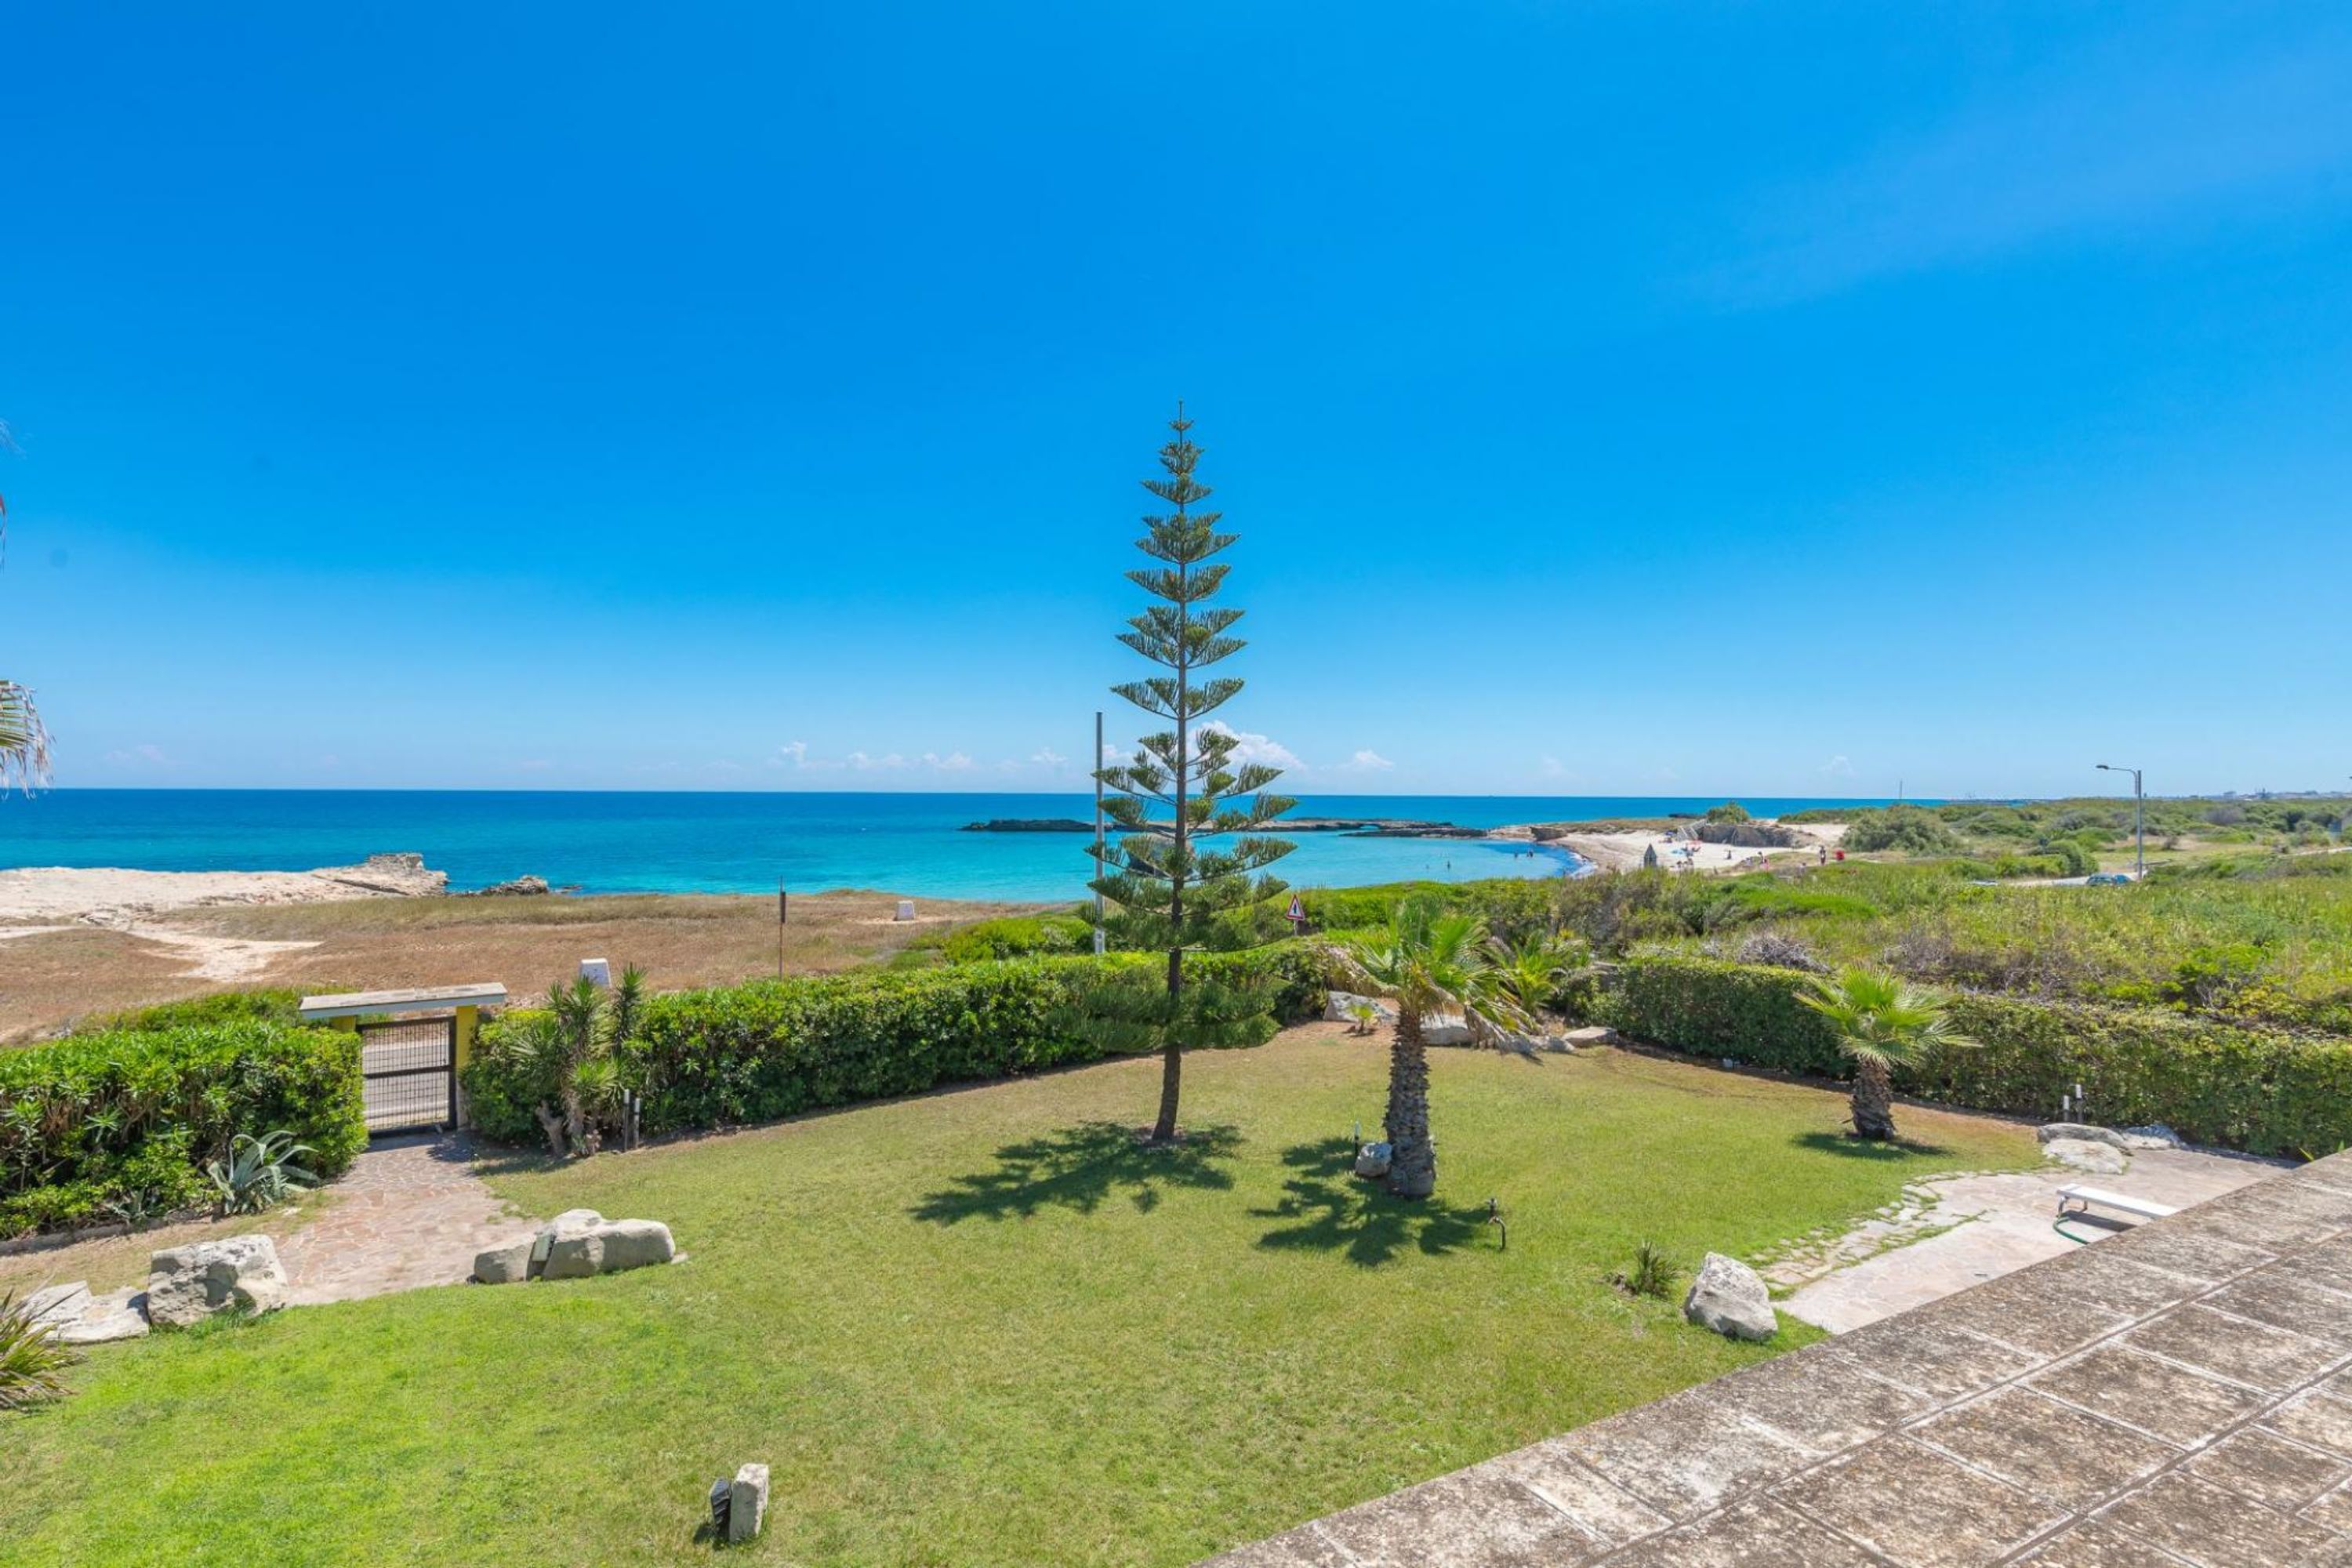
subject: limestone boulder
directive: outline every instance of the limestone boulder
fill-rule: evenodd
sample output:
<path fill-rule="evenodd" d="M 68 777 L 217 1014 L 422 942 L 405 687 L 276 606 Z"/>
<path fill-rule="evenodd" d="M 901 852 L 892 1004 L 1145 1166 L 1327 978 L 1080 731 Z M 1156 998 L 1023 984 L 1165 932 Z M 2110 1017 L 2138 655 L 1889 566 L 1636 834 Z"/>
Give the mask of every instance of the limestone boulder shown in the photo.
<path fill-rule="evenodd" d="M 31 1321 L 47 1326 L 52 1337 L 63 1343 L 79 1346 L 143 1337 L 151 1331 L 144 1310 L 144 1294 L 136 1286 L 94 1297 L 83 1282 L 49 1287 L 33 1293 L 26 1302 Z"/>
<path fill-rule="evenodd" d="M 606 1220 L 590 1210 L 569 1211 L 541 1230 L 547 1244 L 539 1277 L 550 1280 L 589 1277 L 672 1261 L 677 1253 L 669 1228 L 660 1222 L 641 1219 Z"/>
<path fill-rule="evenodd" d="M 2056 1138 L 2044 1143 L 2042 1148 L 2045 1160 L 2084 1173 L 2116 1175 L 2125 1173 L 2129 1159 L 2122 1149 L 2106 1142 L 2084 1139 Z"/>
<path fill-rule="evenodd" d="M 2186 1148 L 2186 1141 L 2167 1125 L 2158 1123 L 2122 1129 L 2119 1134 L 2126 1150 Z"/>
<path fill-rule="evenodd" d="M 152 1255 L 145 1303 L 148 1319 L 157 1326 L 184 1327 L 226 1310 L 258 1315 L 285 1306 L 289 1283 L 272 1240 L 265 1236 L 244 1236 L 163 1249 Z"/>
<path fill-rule="evenodd" d="M 1754 1341 L 1769 1340 L 1777 1331 L 1777 1320 L 1765 1281 L 1752 1268 L 1722 1254 L 1707 1253 L 1685 1297 L 1683 1310 L 1685 1320 L 1731 1338 Z"/>
<path fill-rule="evenodd" d="M 1604 1026 L 1587 1026 L 1568 1030 L 1562 1037 L 1571 1049 L 1621 1046 L 1624 1038 L 1613 1028 Z"/>
<path fill-rule="evenodd" d="M 1422 1033 L 1423 1044 L 1433 1047 L 1466 1046 L 1474 1043 L 1474 1035 L 1466 1021 L 1458 1017 L 1444 1016 L 1433 1016 L 1423 1020 Z"/>
<path fill-rule="evenodd" d="M 1324 1017 L 1326 1021 L 1354 1023 L 1356 1019 L 1353 1009 L 1361 1005 L 1370 1005 L 1374 1011 L 1380 1023 L 1391 1024 L 1396 1020 L 1393 1005 L 1381 999 L 1338 990 L 1328 992 Z"/>
<path fill-rule="evenodd" d="M 2059 1141 L 2105 1143 L 2119 1150 L 2129 1147 L 2125 1134 L 2110 1129 L 2075 1122 L 2053 1122 L 2037 1128 L 2037 1138 L 2044 1146 Z"/>
<path fill-rule="evenodd" d="M 1392 1153 L 1391 1145 L 1384 1142 L 1364 1143 L 1359 1150 L 1354 1167 L 1355 1175 L 1371 1180 L 1384 1177 L 1390 1170 Z"/>
<path fill-rule="evenodd" d="M 477 1254 L 471 1278 L 478 1282 L 485 1284 L 520 1283 L 528 1280 L 535 1241 L 527 1239 L 506 1247 L 484 1250 Z"/>

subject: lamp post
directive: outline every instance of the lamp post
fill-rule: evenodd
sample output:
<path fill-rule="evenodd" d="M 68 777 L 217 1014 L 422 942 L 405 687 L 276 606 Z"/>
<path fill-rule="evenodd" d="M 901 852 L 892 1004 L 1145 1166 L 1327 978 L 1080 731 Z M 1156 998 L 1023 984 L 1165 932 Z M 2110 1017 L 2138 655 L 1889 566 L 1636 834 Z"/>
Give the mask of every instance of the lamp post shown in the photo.
<path fill-rule="evenodd" d="M 2145 824 L 2143 771 L 2137 767 L 2121 767 L 2103 763 L 2095 765 L 2102 771 L 2127 772 L 2133 775 L 2136 805 L 2136 879 L 2145 879 Z"/>

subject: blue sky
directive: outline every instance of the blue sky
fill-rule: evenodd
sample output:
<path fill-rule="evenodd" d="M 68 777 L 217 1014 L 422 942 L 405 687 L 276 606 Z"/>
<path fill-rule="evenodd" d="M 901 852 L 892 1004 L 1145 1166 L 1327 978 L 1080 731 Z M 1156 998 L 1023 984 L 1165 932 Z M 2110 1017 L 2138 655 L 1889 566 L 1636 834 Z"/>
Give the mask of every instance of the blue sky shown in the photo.
<path fill-rule="evenodd" d="M 0 276 L 0 415 L 14 426 L 0 670 L 37 688 L 68 784 L 1038 789 L 1077 784 L 1092 712 L 1139 664 L 1114 642 L 1160 423 L 1184 396 L 1231 527 L 1249 689 L 1227 712 L 1307 792 L 2011 795 L 2100 790 L 2095 761 L 2141 762 L 2159 791 L 2341 785 L 2352 764 L 2352 18 L 2335 5 L 1055 5 L 637 7 L 31 7 L 10 19 Z"/>

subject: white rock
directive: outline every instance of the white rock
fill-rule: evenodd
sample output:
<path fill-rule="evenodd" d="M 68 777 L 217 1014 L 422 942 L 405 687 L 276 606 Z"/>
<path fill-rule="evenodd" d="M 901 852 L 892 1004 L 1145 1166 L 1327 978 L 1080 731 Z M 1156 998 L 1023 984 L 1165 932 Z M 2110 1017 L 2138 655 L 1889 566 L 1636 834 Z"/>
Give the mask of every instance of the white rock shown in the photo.
<path fill-rule="evenodd" d="M 2042 1146 L 2046 1160 L 2083 1173 L 2112 1175 L 2124 1173 L 2128 1164 L 2127 1157 L 2121 1149 L 2105 1142 L 2056 1137 Z"/>
<path fill-rule="evenodd" d="M 595 1224 L 559 1228 L 550 1245 L 541 1277 L 550 1280 L 593 1276 L 671 1261 L 675 1254 L 674 1242 L 667 1225 L 646 1220 L 599 1221 Z"/>
<path fill-rule="evenodd" d="M 2102 1143 L 2119 1149 L 2128 1147 L 2124 1134 L 2110 1129 L 2075 1122 L 2053 1122 L 2037 1128 L 2037 1139 L 2045 1145 L 2056 1141 L 2084 1142 Z"/>
<path fill-rule="evenodd" d="M 1734 1258 L 1710 1252 L 1706 1255 L 1686 1295 L 1683 1309 L 1685 1319 L 1731 1338 L 1757 1341 L 1769 1339 L 1777 1331 L 1777 1320 L 1765 1282 L 1756 1271 Z"/>
<path fill-rule="evenodd" d="M 25 1300 L 25 1311 L 28 1321 L 36 1324 L 47 1322 L 53 1326 L 79 1318 L 89 1306 L 91 1299 L 87 1283 L 79 1281 L 48 1287 L 35 1291 Z"/>
<path fill-rule="evenodd" d="M 770 1493 L 770 1469 L 766 1464 L 748 1463 L 740 1468 L 733 1479 L 730 1489 L 728 1536 L 730 1542 L 743 1542 L 754 1539 L 761 1528 Z"/>
<path fill-rule="evenodd" d="M 1473 1043 L 1474 1036 L 1467 1023 L 1461 1018 L 1443 1016 L 1434 1016 L 1423 1019 L 1421 1033 L 1424 1045 L 1435 1047 L 1466 1046 Z"/>
<path fill-rule="evenodd" d="M 1383 1000 L 1339 990 L 1328 992 L 1327 1006 L 1324 1016 L 1326 1021 L 1352 1023 L 1356 1021 L 1352 1008 L 1362 1005 L 1372 1006 L 1379 1022 L 1393 1024 L 1396 1016 L 1393 1005 Z"/>
<path fill-rule="evenodd" d="M 60 1324 L 55 1335 L 63 1343 L 76 1346 L 116 1342 L 147 1336 L 151 1326 L 145 1312 L 146 1294 L 134 1285 L 100 1296 L 91 1297 L 79 1315 Z"/>
<path fill-rule="evenodd" d="M 528 1279 L 530 1259 L 536 1242 L 527 1239 L 507 1247 L 487 1249 L 477 1253 L 471 1278 L 478 1282 L 488 1284 L 523 1282 Z"/>
<path fill-rule="evenodd" d="M 1360 1177 L 1376 1179 L 1387 1175 L 1391 1163 L 1391 1146 L 1384 1142 L 1364 1143 L 1360 1149 L 1354 1166 L 1355 1174 Z"/>
<path fill-rule="evenodd" d="M 2126 1149 L 2179 1149 L 2186 1146 L 2185 1141 L 2168 1126 L 2160 1123 L 2122 1129 L 2119 1134 Z"/>
<path fill-rule="evenodd" d="M 272 1240 L 257 1234 L 164 1249 L 152 1255 L 146 1294 L 146 1315 L 156 1325 L 182 1328 L 226 1310 L 257 1314 L 278 1309 L 286 1304 L 287 1279 Z"/>
<path fill-rule="evenodd" d="M 1581 1048 L 1622 1045 L 1622 1037 L 1615 1029 L 1603 1026 L 1588 1026 L 1567 1031 L 1563 1037 L 1570 1048 Z"/>

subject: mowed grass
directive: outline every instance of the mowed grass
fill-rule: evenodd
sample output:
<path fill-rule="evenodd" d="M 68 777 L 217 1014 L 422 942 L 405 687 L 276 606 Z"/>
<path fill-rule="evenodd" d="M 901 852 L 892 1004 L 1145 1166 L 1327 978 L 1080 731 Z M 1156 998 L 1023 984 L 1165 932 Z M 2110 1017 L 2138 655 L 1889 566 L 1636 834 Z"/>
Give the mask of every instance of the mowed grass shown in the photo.
<path fill-rule="evenodd" d="M 1486 1053 L 1433 1052 L 1442 1186 L 1434 1203 L 1397 1205 L 1346 1175 L 1351 1125 L 1380 1114 L 1385 1049 L 1327 1026 L 1294 1031 L 1263 1049 L 1188 1058 L 1185 1151 L 1141 1152 L 1125 1131 L 1154 1104 L 1157 1063 L 1131 1061 L 837 1113 L 555 1169 L 514 1168 L 494 1183 L 534 1214 L 577 1205 L 668 1221 L 691 1258 L 679 1266 L 565 1285 L 430 1289 L 95 1352 L 71 1402 L 30 1417 L 0 1417 L 0 1560 L 34 1563 L 689 1562 L 707 1484 L 750 1458 L 773 1467 L 770 1530 L 746 1560 L 800 1564 L 1177 1564 L 1681 1388 L 1814 1337 L 1792 1324 L 1771 1347 L 1736 1346 L 1604 1283 L 1646 1237 L 1693 1263 L 1707 1248 L 1744 1254 L 1874 1208 L 1930 1172 L 2030 1163 L 2030 1134 L 1986 1121 L 1908 1110 L 1909 1147 L 1867 1152 L 1839 1138 L 1841 1096 L 1617 1052 L 1526 1061 Z M 1509 1248 L 1482 1217 L 1491 1194 L 1509 1217 Z"/>

